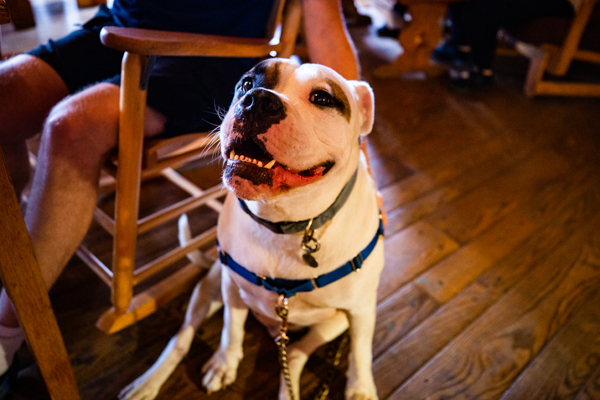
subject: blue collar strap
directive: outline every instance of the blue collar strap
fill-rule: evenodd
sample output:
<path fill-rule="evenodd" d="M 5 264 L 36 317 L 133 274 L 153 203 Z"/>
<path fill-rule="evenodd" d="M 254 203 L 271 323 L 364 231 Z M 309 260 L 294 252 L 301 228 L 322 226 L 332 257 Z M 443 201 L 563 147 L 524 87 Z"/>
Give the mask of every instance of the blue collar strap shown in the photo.
<path fill-rule="evenodd" d="M 273 232 L 279 234 L 293 234 L 305 231 L 308 225 L 310 220 L 296 221 L 271 222 L 255 215 L 248 207 L 242 199 L 237 199 L 243 211 L 247 213 L 253 220 L 264 226 Z M 346 184 L 332 205 L 322 213 L 312 219 L 311 227 L 313 230 L 319 228 L 332 219 L 345 203 L 353 189 L 357 178 L 358 169 L 357 169 Z"/>
<path fill-rule="evenodd" d="M 323 287 L 361 269 L 363 263 L 371 253 L 375 247 L 380 237 L 384 235 L 383 223 L 380 215 L 378 229 L 375 235 L 369 244 L 356 256 L 335 270 L 312 279 L 297 280 L 278 278 L 272 278 L 260 276 L 250 271 L 238 263 L 228 254 L 222 251 L 219 245 L 219 255 L 221 263 L 225 265 L 248 281 L 258 286 L 262 286 L 266 289 L 272 291 L 289 298 L 300 292 L 309 292 L 317 288 Z"/>

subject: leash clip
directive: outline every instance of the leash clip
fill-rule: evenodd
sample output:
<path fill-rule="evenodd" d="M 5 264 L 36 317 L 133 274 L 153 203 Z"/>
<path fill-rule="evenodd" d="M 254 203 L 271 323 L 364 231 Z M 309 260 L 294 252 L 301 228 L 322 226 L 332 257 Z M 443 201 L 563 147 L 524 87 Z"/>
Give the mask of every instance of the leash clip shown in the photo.
<path fill-rule="evenodd" d="M 288 316 L 289 312 L 288 303 L 288 299 L 284 294 L 280 294 L 277 305 L 275 308 L 276 313 L 281 319 L 280 335 L 274 341 L 279 345 L 287 345 L 289 341 L 289 337 L 287 336 L 288 326 Z"/>
<path fill-rule="evenodd" d="M 305 263 L 311 267 L 315 268 L 318 267 L 318 263 L 312 254 L 320 250 L 320 243 L 314 236 L 316 229 L 311 229 L 313 222 L 312 217 L 308 222 L 301 244 L 301 247 L 304 252 L 302 257 Z"/>

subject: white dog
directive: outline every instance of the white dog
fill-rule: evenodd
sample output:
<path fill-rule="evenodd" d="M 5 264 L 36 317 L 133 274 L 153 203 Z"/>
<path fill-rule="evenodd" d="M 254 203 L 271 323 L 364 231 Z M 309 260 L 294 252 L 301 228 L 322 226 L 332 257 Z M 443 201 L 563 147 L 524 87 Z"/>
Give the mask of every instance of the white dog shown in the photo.
<path fill-rule="evenodd" d="M 223 179 L 229 191 L 218 224 L 220 256 L 193 293 L 183 326 L 171 340 L 153 367 L 121 392 L 120 398 L 130 400 L 154 399 L 162 385 L 188 351 L 197 326 L 218 307 L 221 294 L 224 305 L 224 323 L 220 347 L 204 367 L 203 384 L 209 392 L 221 390 L 234 381 L 243 352 L 244 326 L 249 310 L 275 335 L 285 335 L 276 307 L 287 304 L 289 329 L 309 327 L 307 334 L 287 348 L 291 389 L 286 386 L 286 377 L 282 373 L 279 400 L 299 399 L 299 378 L 309 355 L 317 348 L 350 328 L 351 342 L 345 399 L 376 400 L 377 396 L 372 371 L 372 346 L 376 309 L 376 294 L 383 263 L 382 227 L 375 186 L 368 172 L 359 145 L 360 135 L 370 133 L 373 124 L 374 106 L 372 90 L 366 82 L 347 81 L 330 68 L 313 64 L 298 65 L 287 60 L 271 59 L 260 63 L 243 77 L 236 86 L 235 97 L 220 127 L 221 152 L 226 164 Z"/>

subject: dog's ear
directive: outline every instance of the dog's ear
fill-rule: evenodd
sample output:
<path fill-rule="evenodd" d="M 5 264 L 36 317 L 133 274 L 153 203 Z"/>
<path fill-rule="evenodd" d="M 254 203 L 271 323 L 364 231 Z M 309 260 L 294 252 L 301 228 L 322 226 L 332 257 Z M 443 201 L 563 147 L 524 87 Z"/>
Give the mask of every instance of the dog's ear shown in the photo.
<path fill-rule="evenodd" d="M 367 134 L 371 132 L 374 121 L 374 97 L 373 90 L 367 82 L 363 81 L 348 81 L 355 89 L 358 96 L 358 104 L 361 120 L 360 134 Z"/>

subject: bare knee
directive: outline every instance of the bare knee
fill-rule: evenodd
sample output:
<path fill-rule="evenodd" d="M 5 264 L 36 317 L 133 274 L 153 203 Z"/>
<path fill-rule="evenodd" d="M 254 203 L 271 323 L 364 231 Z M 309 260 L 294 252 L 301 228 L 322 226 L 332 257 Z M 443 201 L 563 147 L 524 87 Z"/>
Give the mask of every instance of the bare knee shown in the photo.
<path fill-rule="evenodd" d="M 76 164 L 80 168 L 90 168 L 97 169 L 104 158 L 116 145 L 117 139 L 119 105 L 119 88 L 111 84 L 99 84 L 92 88 L 68 97 L 56 105 L 51 111 L 44 125 L 40 150 L 40 157 L 54 158 Z"/>
<path fill-rule="evenodd" d="M 21 142 L 41 131 L 45 117 L 53 106 L 68 94 L 68 90 L 65 84 L 53 68 L 43 61 L 30 55 L 19 55 L 0 64 L 0 144 L 6 145 Z"/>

